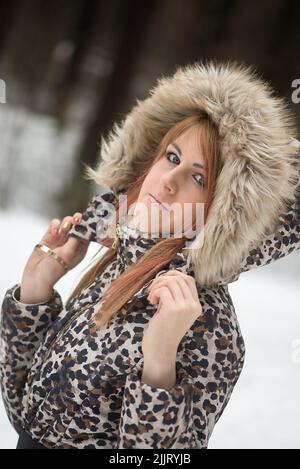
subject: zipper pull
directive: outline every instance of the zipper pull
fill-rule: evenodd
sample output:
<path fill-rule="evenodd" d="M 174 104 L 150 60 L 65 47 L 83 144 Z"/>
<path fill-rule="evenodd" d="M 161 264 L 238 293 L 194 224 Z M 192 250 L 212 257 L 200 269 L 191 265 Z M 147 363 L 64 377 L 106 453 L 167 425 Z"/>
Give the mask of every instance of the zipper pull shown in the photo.
<path fill-rule="evenodd" d="M 116 235 L 112 245 L 112 248 L 115 249 L 119 242 L 120 231 L 120 227 L 118 222 L 116 225 Z"/>

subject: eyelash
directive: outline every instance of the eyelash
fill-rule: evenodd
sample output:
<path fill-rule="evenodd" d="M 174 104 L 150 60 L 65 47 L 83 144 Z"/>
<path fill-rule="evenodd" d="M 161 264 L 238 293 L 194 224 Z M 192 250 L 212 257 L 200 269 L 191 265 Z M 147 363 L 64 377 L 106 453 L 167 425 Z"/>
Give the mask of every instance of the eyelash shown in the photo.
<path fill-rule="evenodd" d="M 180 160 L 177 154 L 173 152 L 167 152 L 166 155 L 167 160 L 170 161 L 171 164 L 173 162 L 169 159 L 169 155 L 172 154 L 176 156 L 179 160 L 180 162 Z M 203 176 L 200 174 L 198 174 L 199 177 L 200 175 L 202 179 L 202 183 L 198 184 L 199 185 L 203 187 L 203 188 L 205 187 L 204 180 Z"/>

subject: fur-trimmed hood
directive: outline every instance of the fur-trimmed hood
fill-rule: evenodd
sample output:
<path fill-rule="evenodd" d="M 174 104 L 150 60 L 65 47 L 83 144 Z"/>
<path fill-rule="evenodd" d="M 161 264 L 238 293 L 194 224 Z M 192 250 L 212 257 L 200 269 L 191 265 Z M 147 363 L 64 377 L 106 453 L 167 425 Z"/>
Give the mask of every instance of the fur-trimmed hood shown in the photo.
<path fill-rule="evenodd" d="M 127 189 L 152 163 L 158 144 L 169 129 L 179 121 L 202 110 L 206 111 L 218 127 L 221 141 L 221 172 L 217 181 L 215 196 L 206 222 L 203 240 L 200 232 L 190 245 L 187 256 L 198 281 L 203 285 L 210 285 L 233 276 L 238 269 L 245 255 L 266 236 L 274 230 L 280 214 L 284 212 L 294 197 L 295 188 L 299 182 L 299 170 L 294 158 L 297 133 L 293 116 L 284 100 L 275 96 L 271 86 L 259 77 L 253 67 L 234 62 L 218 63 L 213 61 L 205 63 L 198 62 L 177 68 L 173 75 L 160 77 L 145 100 L 137 99 L 137 103 L 120 124 L 115 123 L 107 138 L 102 137 L 101 160 L 97 168 L 88 172 L 90 178 L 100 185 L 104 184 L 118 192 Z"/>

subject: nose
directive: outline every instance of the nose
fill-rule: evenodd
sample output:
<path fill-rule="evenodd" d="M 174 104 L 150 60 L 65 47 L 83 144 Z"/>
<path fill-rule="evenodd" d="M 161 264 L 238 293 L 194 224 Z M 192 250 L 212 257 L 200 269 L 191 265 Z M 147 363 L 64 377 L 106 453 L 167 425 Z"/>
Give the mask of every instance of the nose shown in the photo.
<path fill-rule="evenodd" d="M 176 192 L 176 186 L 175 182 L 170 179 L 165 178 L 162 182 L 162 193 L 164 193 L 167 195 L 174 195 Z"/>

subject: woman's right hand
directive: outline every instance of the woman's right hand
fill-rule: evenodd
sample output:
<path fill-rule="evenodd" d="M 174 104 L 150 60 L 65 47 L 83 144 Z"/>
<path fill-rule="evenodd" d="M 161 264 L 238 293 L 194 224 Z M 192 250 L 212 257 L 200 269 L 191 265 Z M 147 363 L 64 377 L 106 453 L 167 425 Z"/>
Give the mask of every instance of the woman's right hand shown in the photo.
<path fill-rule="evenodd" d="M 53 286 L 66 272 L 61 264 L 53 258 L 36 247 L 31 254 L 27 262 L 23 272 L 20 291 L 20 302 L 25 303 L 37 303 L 45 301 L 50 298 Z M 50 224 L 40 243 L 46 245 L 65 261 L 70 270 L 82 261 L 88 249 L 89 241 L 84 239 L 72 237 L 67 237 L 67 234 L 70 229 L 81 221 L 82 214 L 78 212 L 71 216 L 65 217 L 62 222 L 58 219 L 53 219 Z"/>

